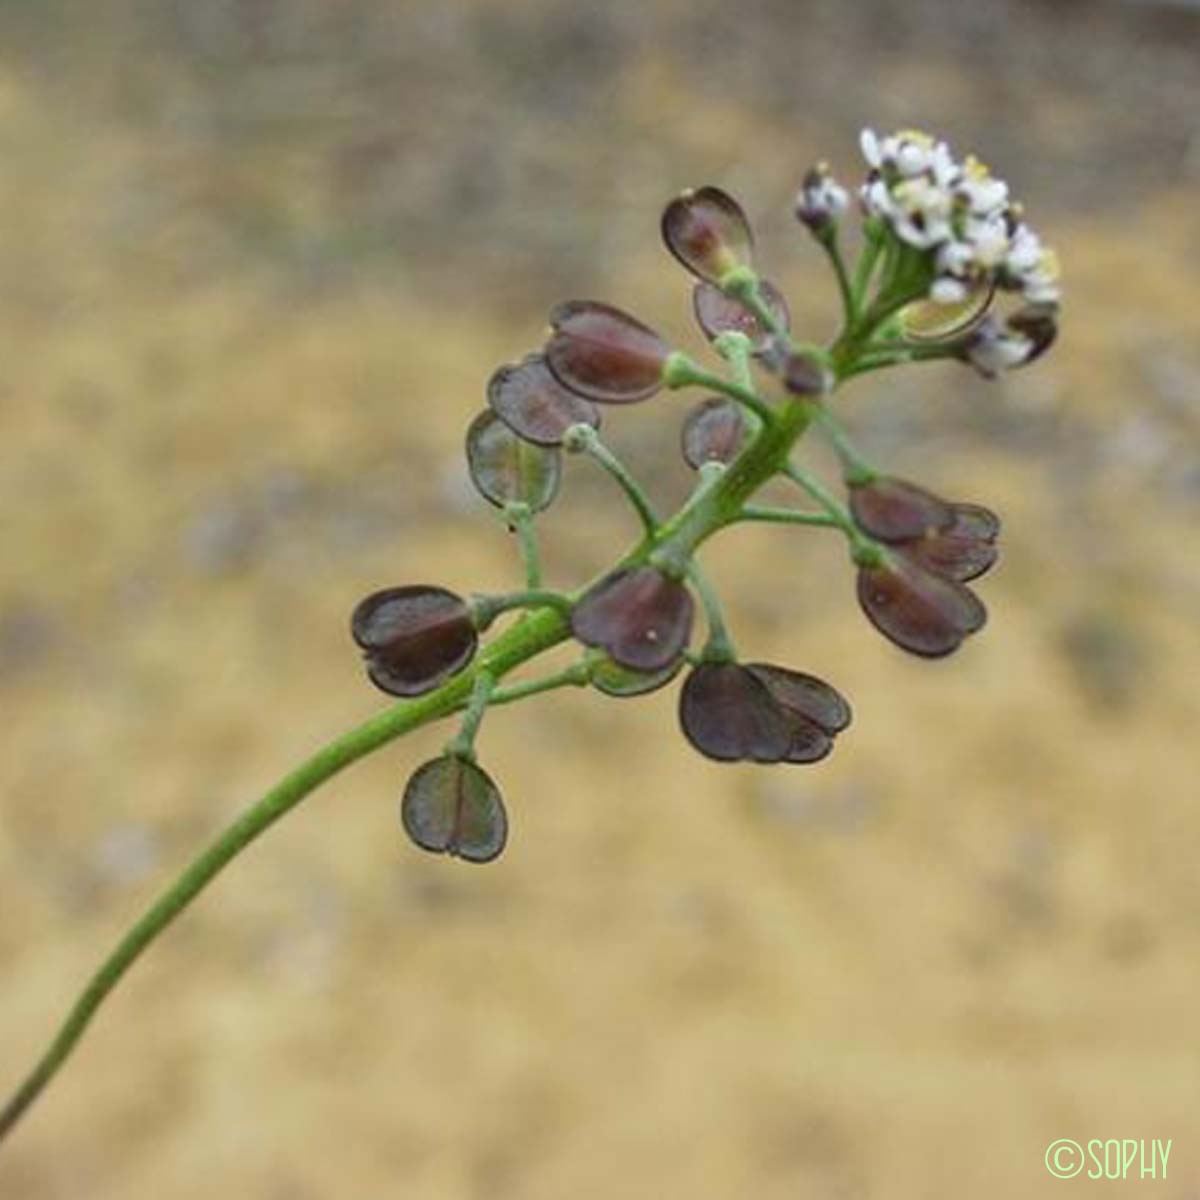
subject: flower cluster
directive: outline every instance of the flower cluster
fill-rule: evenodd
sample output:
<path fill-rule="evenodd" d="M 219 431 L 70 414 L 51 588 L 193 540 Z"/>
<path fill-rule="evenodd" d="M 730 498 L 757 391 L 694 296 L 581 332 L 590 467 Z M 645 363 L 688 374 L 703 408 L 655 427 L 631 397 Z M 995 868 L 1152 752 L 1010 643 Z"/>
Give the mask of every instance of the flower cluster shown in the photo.
<path fill-rule="evenodd" d="M 1041 355 L 1055 339 L 1058 294 L 1055 264 L 1011 204 L 1007 187 L 973 159 L 958 164 L 944 143 L 914 132 L 880 139 L 866 130 L 862 145 L 872 170 L 861 193 L 868 233 L 853 271 L 842 261 L 839 236 L 850 198 L 822 162 L 805 174 L 793 210 L 835 267 L 844 311 L 843 331 L 825 348 L 795 339 L 784 293 L 756 271 L 753 231 L 738 201 L 713 185 L 683 192 L 666 206 L 660 225 L 665 246 L 692 277 L 692 309 L 698 325 L 728 370 L 708 372 L 623 308 L 598 300 L 571 300 L 552 309 L 542 348 L 495 370 L 486 388 L 487 407 L 470 423 L 465 446 L 470 480 L 519 538 L 528 583 L 525 592 L 464 598 L 428 584 L 373 592 L 355 611 L 351 628 L 376 687 L 408 698 L 443 688 L 476 664 L 456 702 L 466 713 L 460 733 L 410 780 L 401 805 L 402 825 L 419 847 L 480 863 L 498 855 L 508 839 L 508 817 L 498 788 L 474 759 L 474 738 L 487 706 L 568 682 L 622 698 L 665 687 L 689 665 L 679 698 L 678 721 L 689 744 L 717 762 L 814 763 L 827 756 L 852 717 L 849 704 L 833 686 L 809 673 L 738 657 L 716 595 L 692 557 L 701 540 L 739 521 L 760 520 L 831 528 L 847 538 L 859 606 L 874 628 L 907 653 L 929 658 L 947 656 L 986 624 L 987 609 L 968 585 L 996 563 L 999 519 L 981 505 L 951 501 L 872 467 L 850 444 L 829 408 L 837 385 L 863 371 L 934 358 L 965 361 L 989 377 Z M 643 522 L 643 539 L 612 568 L 571 594 L 544 589 L 532 522 L 557 496 L 564 476 L 563 453 L 588 456 L 617 481 Z M 681 419 L 680 450 L 699 478 L 692 494 L 671 520 L 660 520 L 645 493 L 599 437 L 603 414 L 677 388 L 698 387 L 707 392 Z M 504 673 L 523 658 L 481 651 L 480 638 L 502 613 L 529 610 L 498 643 L 544 624 L 580 647 L 577 664 L 545 682 L 496 688 Z M 789 457 L 794 444 L 811 426 L 824 432 L 842 465 L 845 503 Z M 748 501 L 771 478 L 789 479 L 817 504 L 817 509 L 757 508 Z M 996 288 L 1019 290 L 1027 304 L 1003 320 L 991 313 Z M 709 636 L 694 649 L 695 620 L 702 613 Z"/>
<path fill-rule="evenodd" d="M 986 165 L 973 156 L 957 162 L 946 143 L 914 129 L 880 138 L 869 128 L 861 134 L 861 148 L 870 170 L 859 194 L 865 213 L 884 222 L 901 241 L 916 249 L 933 252 L 935 276 L 928 297 L 940 304 L 957 304 L 967 299 L 976 287 L 993 285 L 1020 293 L 1027 304 L 1056 306 L 1060 298 L 1058 258 L 1023 220 L 1020 206 L 1011 202 L 1008 185 L 992 175 Z"/>

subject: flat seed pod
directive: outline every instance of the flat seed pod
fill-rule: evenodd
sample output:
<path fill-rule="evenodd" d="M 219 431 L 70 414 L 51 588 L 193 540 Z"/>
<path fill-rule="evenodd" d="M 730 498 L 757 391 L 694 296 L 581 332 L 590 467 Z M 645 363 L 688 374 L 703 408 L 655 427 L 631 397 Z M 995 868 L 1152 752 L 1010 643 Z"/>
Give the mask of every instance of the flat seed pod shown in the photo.
<path fill-rule="evenodd" d="M 599 412 L 591 402 L 563 387 L 549 369 L 541 355 L 531 355 L 518 364 L 501 366 L 490 379 L 487 392 L 489 406 L 519 437 L 543 446 L 559 446 L 566 430 L 575 424 L 586 424 L 598 429 L 600 422 Z"/>
<path fill-rule="evenodd" d="M 922 567 L 946 578 L 965 583 L 982 576 L 995 564 L 1000 554 L 994 542 L 958 533 L 953 529 L 937 532 L 897 547 L 900 552 Z"/>
<path fill-rule="evenodd" d="M 935 574 L 897 554 L 878 566 L 859 568 L 857 584 L 858 599 L 865 614 L 880 632 L 899 647 L 922 657 L 940 657 L 955 651 L 965 636 L 981 628 L 986 620 L 986 609 L 976 596 L 962 584 Z"/>
<path fill-rule="evenodd" d="M 815 723 L 795 713 L 789 713 L 789 726 L 791 737 L 787 753 L 783 761 L 794 764 L 811 764 L 822 760 L 830 754 L 834 745 L 834 737 Z"/>
<path fill-rule="evenodd" d="M 955 303 L 945 304 L 926 299 L 917 301 L 903 308 L 896 318 L 906 338 L 924 341 L 939 341 L 966 332 L 983 317 L 991 305 L 995 289 L 994 284 L 985 280 L 972 285 L 966 298 Z"/>
<path fill-rule="evenodd" d="M 757 354 L 765 353 L 771 345 L 772 335 L 755 314 L 736 299 L 727 295 L 711 283 L 699 281 L 693 290 L 693 311 L 700 328 L 711 341 L 725 332 L 741 332 L 750 340 L 753 351 Z M 790 315 L 785 298 L 774 285 L 765 280 L 760 280 L 760 291 L 768 307 L 785 330 L 790 329 Z"/>
<path fill-rule="evenodd" d="M 971 536 L 981 540 L 994 541 L 1000 533 L 1001 523 L 999 516 L 989 509 L 981 505 L 966 503 L 956 503 L 951 506 L 953 511 L 953 521 L 949 530 L 961 536 Z"/>
<path fill-rule="evenodd" d="M 372 594 L 356 605 L 351 622 L 351 634 L 366 656 L 368 677 L 380 689 L 394 696 L 414 696 L 427 692 L 467 665 L 477 650 L 478 637 L 465 602 L 455 594 L 439 587 L 419 585 L 385 589 Z"/>
<path fill-rule="evenodd" d="M 736 663 L 703 663 L 691 671 L 680 694 L 679 715 L 681 727 L 688 740 L 701 754 L 718 761 L 752 761 L 770 763 L 783 761 L 792 745 L 792 727 L 787 715 L 775 701 L 767 687 L 751 672 Z"/>
<path fill-rule="evenodd" d="M 745 667 L 766 686 L 780 706 L 806 719 L 828 733 L 835 734 L 847 728 L 852 718 L 851 708 L 843 696 L 827 682 L 813 675 L 766 663 L 750 663 Z"/>
<path fill-rule="evenodd" d="M 869 482 L 851 486 L 849 497 L 851 511 L 855 521 L 862 530 L 871 536 L 885 542 L 903 542 L 924 536 L 928 531 L 946 529 L 954 520 L 952 505 L 913 483 L 892 477 L 879 476 Z"/>
<path fill-rule="evenodd" d="M 649 566 L 618 571 L 603 579 L 577 603 L 572 613 L 572 632 L 584 644 L 603 648 L 617 664 L 635 671 L 656 672 L 672 664 L 680 657 L 690 637 L 694 608 L 690 593 L 685 586 Z"/>
<path fill-rule="evenodd" d="M 503 508 L 509 502 L 525 502 L 533 512 L 544 510 L 555 499 L 561 482 L 561 459 L 558 449 L 532 444 L 520 437 L 492 411 L 486 409 L 474 419 L 467 432 L 466 451 L 470 476 L 479 493 L 493 505 Z"/>
<path fill-rule="evenodd" d="M 745 420 L 739 406 L 732 401 L 719 397 L 712 397 L 703 401 L 687 414 L 681 430 L 681 447 L 684 460 L 696 470 L 707 462 L 714 461 L 728 464 L 735 458 L 741 448 L 745 432 Z"/>
<path fill-rule="evenodd" d="M 634 671 L 621 666 L 609 658 L 593 664 L 591 671 L 591 682 L 599 691 L 616 698 L 627 698 L 644 695 L 659 689 L 667 684 L 678 674 L 684 660 L 680 657 L 665 668 L 654 672 Z"/>
<path fill-rule="evenodd" d="M 554 331 L 545 348 L 545 359 L 551 371 L 562 385 L 578 395 L 597 402 L 619 404 L 636 402 L 649 398 L 662 387 L 662 369 L 670 350 L 657 333 L 620 309 L 598 301 L 571 301 L 560 305 L 551 313 L 550 323 Z"/>
<path fill-rule="evenodd" d="M 401 820 L 406 833 L 419 848 L 436 853 L 445 853 L 470 862 L 483 863 L 494 859 L 501 853 L 507 840 L 508 820 L 500 793 L 487 773 L 473 763 L 452 755 L 444 755 L 421 766 L 408 781 L 401 804 Z"/>
<path fill-rule="evenodd" d="M 753 237 L 743 210 L 731 196 L 719 188 L 706 186 L 698 189 L 686 191 L 666 205 L 661 221 L 661 232 L 665 245 L 687 270 L 701 279 L 716 283 L 733 268 L 752 263 Z"/>

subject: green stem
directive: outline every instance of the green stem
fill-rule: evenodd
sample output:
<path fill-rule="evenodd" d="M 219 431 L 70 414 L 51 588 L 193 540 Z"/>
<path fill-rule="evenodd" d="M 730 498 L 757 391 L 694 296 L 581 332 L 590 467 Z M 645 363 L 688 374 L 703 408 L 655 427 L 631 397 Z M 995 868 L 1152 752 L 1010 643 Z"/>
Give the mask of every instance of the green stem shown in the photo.
<path fill-rule="evenodd" d="M 664 372 L 664 380 L 667 387 L 674 389 L 691 386 L 704 387 L 725 395 L 748 408 L 758 416 L 766 426 L 776 421 L 776 413 L 753 389 L 727 379 L 713 372 L 706 371 L 685 355 L 677 352 L 672 355 Z"/>
<path fill-rule="evenodd" d="M 710 662 L 732 661 L 736 654 L 716 591 L 699 565 L 693 559 L 688 571 L 688 576 L 700 599 L 704 609 L 709 631 L 707 642 L 701 652 L 701 660 Z"/>
<path fill-rule="evenodd" d="M 852 304 L 855 313 L 860 312 L 884 243 L 884 233 L 882 229 L 874 228 L 867 222 L 864 227 L 866 240 L 859 254 L 850 288 Z"/>
<path fill-rule="evenodd" d="M 810 513 L 779 507 L 746 505 L 734 520 L 739 521 L 790 524 L 842 529 L 841 525 L 827 513 Z"/>
<path fill-rule="evenodd" d="M 816 478 L 789 462 L 782 472 L 801 487 L 825 510 L 835 525 L 843 531 L 849 541 L 852 557 L 858 565 L 877 565 L 882 559 L 882 550 L 873 540 L 867 537 L 859 530 L 847 508 Z"/>
<path fill-rule="evenodd" d="M 585 423 L 570 427 L 564 438 L 563 445 L 569 452 L 584 453 L 604 469 L 618 484 L 636 511 L 646 533 L 652 536 L 659 527 L 660 523 L 645 492 L 617 457 L 601 440 L 595 429 Z"/>
<path fill-rule="evenodd" d="M 483 670 L 498 676 L 569 637 L 566 618 L 554 609 L 542 609 L 500 636 L 481 657 L 479 663 L 424 697 L 400 702 L 330 742 L 285 777 L 221 833 L 152 904 L 100 966 L 74 1004 L 46 1052 L 0 1112 L 0 1143 L 8 1134 L 65 1062 L 103 1001 L 143 952 L 236 856 L 323 783 L 353 763 L 408 732 L 460 709 L 473 689 L 476 675 Z"/>
<path fill-rule="evenodd" d="M 491 693 L 490 706 L 496 706 L 521 700 L 537 694 L 567 686 L 586 686 L 590 680 L 591 668 L 588 662 L 582 660 L 558 672 L 535 679 L 521 682 L 505 688 L 497 688 Z"/>
<path fill-rule="evenodd" d="M 846 483 L 851 485 L 868 483 L 880 474 L 862 455 L 853 444 L 839 423 L 822 403 L 812 403 L 814 423 L 833 447 L 842 465 L 843 477 Z"/>
<path fill-rule="evenodd" d="M 566 615 L 570 613 L 573 603 L 572 597 L 560 592 L 544 589 L 534 588 L 509 593 L 472 596 L 470 604 L 474 623 L 477 630 L 486 631 L 500 615 L 511 610 L 524 608 L 528 609 L 553 608 Z"/>
<path fill-rule="evenodd" d="M 338 772 L 405 733 L 459 710 L 468 702 L 480 672 L 501 680 L 507 672 L 570 637 L 570 596 L 533 588 L 510 596 L 476 598 L 476 612 L 492 618 L 511 607 L 531 608 L 530 614 L 498 635 L 473 665 L 425 696 L 400 702 L 339 737 L 301 764 L 243 813 L 183 870 L 119 941 L 75 1001 L 44 1055 L 0 1111 L 0 1142 L 9 1133 L 63 1065 L 105 999 L 141 955 L 229 863 L 267 829 Z M 785 468 L 791 447 L 804 433 L 812 417 L 801 404 L 785 405 L 776 413 L 753 392 L 696 370 L 696 380 L 745 403 L 763 417 L 763 425 L 723 473 L 710 475 L 673 517 L 650 532 L 617 563 L 618 568 L 642 565 L 658 554 L 686 564 L 697 547 L 736 518 L 756 490 Z M 499 704 L 556 684 L 539 681 L 498 690 L 492 698 Z"/>
<path fill-rule="evenodd" d="M 848 329 L 852 327 L 857 319 L 858 309 L 853 286 L 847 272 L 845 261 L 841 252 L 836 224 L 831 224 L 826 231 L 818 235 L 817 239 L 824 249 L 829 259 L 837 281 L 843 310 L 844 328 Z"/>
<path fill-rule="evenodd" d="M 494 674 L 488 670 L 481 669 L 476 673 L 471 694 L 466 707 L 466 711 L 458 733 L 445 747 L 445 753 L 474 762 L 474 743 L 491 697 L 496 681 Z"/>
<path fill-rule="evenodd" d="M 532 590 L 540 589 L 542 585 L 542 574 L 539 550 L 532 512 L 528 504 L 521 502 L 511 502 L 505 506 L 504 515 L 510 526 L 517 536 L 524 570 L 527 589 Z"/>

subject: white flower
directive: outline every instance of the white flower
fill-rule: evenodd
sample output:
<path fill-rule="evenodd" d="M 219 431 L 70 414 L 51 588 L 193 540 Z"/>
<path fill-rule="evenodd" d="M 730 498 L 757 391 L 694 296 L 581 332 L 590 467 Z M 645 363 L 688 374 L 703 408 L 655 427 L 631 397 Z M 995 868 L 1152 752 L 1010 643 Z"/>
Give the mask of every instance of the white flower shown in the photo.
<path fill-rule="evenodd" d="M 1003 327 L 991 317 L 986 317 L 974 331 L 964 351 L 966 359 L 985 377 L 994 378 L 1005 371 L 1021 365 L 1029 358 L 1034 349 L 1034 342 L 1024 335 Z"/>
<path fill-rule="evenodd" d="M 897 239 L 918 250 L 933 252 L 934 279 L 929 295 L 942 303 L 954 303 L 982 280 L 1021 293 L 1027 301 L 1041 305 L 1056 305 L 1061 295 L 1057 260 L 1021 218 L 1020 207 L 1012 203 L 1008 186 L 973 155 L 957 162 L 946 143 L 918 130 L 906 130 L 880 138 L 873 130 L 863 129 L 859 141 L 870 170 L 859 194 L 863 212 L 883 222 Z"/>

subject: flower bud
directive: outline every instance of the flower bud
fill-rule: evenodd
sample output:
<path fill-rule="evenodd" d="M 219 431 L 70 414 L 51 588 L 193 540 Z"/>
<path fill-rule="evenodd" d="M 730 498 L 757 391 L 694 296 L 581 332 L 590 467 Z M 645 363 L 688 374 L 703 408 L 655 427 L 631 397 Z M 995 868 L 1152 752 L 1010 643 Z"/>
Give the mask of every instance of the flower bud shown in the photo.
<path fill-rule="evenodd" d="M 533 513 L 550 506 L 557 494 L 561 480 L 561 461 L 558 449 L 534 444 L 521 438 L 491 410 L 484 410 L 471 422 L 466 437 L 466 454 L 470 478 L 481 495 L 492 504 L 501 508 L 510 503 L 525 503 Z"/>
<path fill-rule="evenodd" d="M 753 240 L 748 222 L 741 208 L 731 196 L 716 187 L 708 186 L 686 191 L 668 204 L 662 216 L 661 231 L 665 245 L 689 272 L 712 283 L 717 283 L 735 267 L 751 265 Z"/>
<path fill-rule="evenodd" d="M 683 456 L 688 465 L 698 470 L 704 463 L 713 461 L 728 464 L 736 457 L 741 448 L 745 432 L 745 420 L 739 406 L 732 401 L 719 397 L 710 397 L 692 409 L 685 419 L 681 432 L 681 445 Z"/>
<path fill-rule="evenodd" d="M 962 584 L 930 572 L 900 554 L 892 554 L 876 566 L 860 566 L 857 584 L 858 599 L 865 614 L 880 632 L 899 647 L 922 657 L 941 657 L 955 650 L 966 636 L 982 628 L 986 620 L 986 609 L 974 594 Z"/>
<path fill-rule="evenodd" d="M 749 338 L 753 353 L 760 354 L 766 351 L 773 338 L 772 332 L 764 327 L 760 319 L 737 299 L 728 295 L 712 284 L 700 280 L 693 289 L 693 309 L 697 322 L 710 341 L 727 332 L 740 332 Z M 785 298 L 768 280 L 759 280 L 759 291 L 765 303 L 785 331 L 790 327 L 790 316 Z"/>
<path fill-rule="evenodd" d="M 477 864 L 491 861 L 501 853 L 507 841 L 508 821 L 501 795 L 493 781 L 478 765 L 459 756 L 447 754 L 426 763 L 416 771 L 407 784 L 401 804 L 401 818 L 404 829 L 418 847 L 434 853 L 446 853 Z"/>
<path fill-rule="evenodd" d="M 499 367 L 488 382 L 487 395 L 490 407 L 520 438 L 544 446 L 559 446 L 566 429 L 575 424 L 586 424 L 598 429 L 600 422 L 600 414 L 592 403 L 563 387 L 548 368 L 543 355 L 528 355 L 520 364 Z"/>
<path fill-rule="evenodd" d="M 858 527 L 872 537 L 885 542 L 895 543 L 923 537 L 928 533 L 948 527 L 953 522 L 953 512 L 950 504 L 926 490 L 904 480 L 887 476 L 876 476 L 867 482 L 851 484 L 849 494 L 851 512 Z"/>
<path fill-rule="evenodd" d="M 365 654 L 369 679 L 383 691 L 396 696 L 414 696 L 427 692 L 466 666 L 476 651 L 478 638 L 465 600 L 438 586 L 408 586 L 381 590 L 366 597 L 355 607 L 351 624 L 352 637 Z"/>
<path fill-rule="evenodd" d="M 694 608 L 690 593 L 684 585 L 651 567 L 620 569 L 600 581 L 574 607 L 571 620 L 573 634 L 582 643 L 603 648 L 618 665 L 642 672 L 655 672 L 672 664 L 680 657 L 690 637 Z"/>
<path fill-rule="evenodd" d="M 657 333 L 618 308 L 597 301 L 570 301 L 560 305 L 551 313 L 550 323 L 554 331 L 545 348 L 545 358 L 550 370 L 562 385 L 578 395 L 597 402 L 619 404 L 636 402 L 649 398 L 662 386 L 662 370 L 670 350 Z"/>
<path fill-rule="evenodd" d="M 796 218 L 818 237 L 830 231 L 848 207 L 848 192 L 835 181 L 827 163 L 822 162 L 811 168 L 805 175 L 796 198 L 794 211 Z"/>

